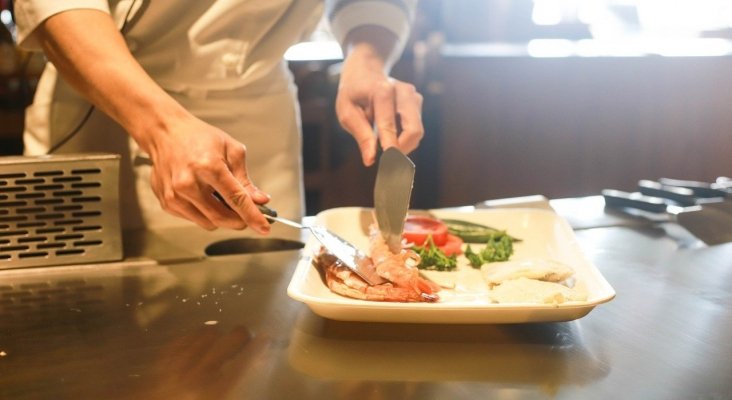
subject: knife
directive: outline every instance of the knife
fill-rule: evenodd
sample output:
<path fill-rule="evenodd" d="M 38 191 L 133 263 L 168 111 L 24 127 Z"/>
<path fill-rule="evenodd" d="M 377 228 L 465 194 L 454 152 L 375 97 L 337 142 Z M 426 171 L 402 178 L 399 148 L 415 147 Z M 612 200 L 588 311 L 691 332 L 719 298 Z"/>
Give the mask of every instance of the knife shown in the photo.
<path fill-rule="evenodd" d="M 649 196 L 637 192 L 631 193 L 606 188 L 602 193 L 607 207 L 629 210 L 641 210 L 649 213 L 639 215 L 655 222 L 674 222 L 683 227 L 708 245 L 714 245 L 723 243 L 732 242 L 732 214 L 726 212 L 713 207 L 696 205 L 686 207 L 670 204 L 668 200 L 659 197 Z M 631 214 L 638 215 L 638 213 L 631 212 Z"/>
<path fill-rule="evenodd" d="M 675 201 L 679 205 L 683 206 L 696 205 L 700 205 L 706 208 L 712 208 L 732 214 L 732 190 L 716 183 L 709 183 L 697 181 L 671 179 L 667 178 L 662 178 L 657 182 L 643 180 L 639 181 L 639 191 L 645 194 Z"/>
<path fill-rule="evenodd" d="M 692 206 L 698 204 L 698 198 L 692 189 L 685 187 L 668 185 L 649 180 L 640 180 L 638 183 L 638 189 L 640 193 L 647 196 L 664 198 L 672 201 L 676 204 L 682 206 Z"/>
<path fill-rule="evenodd" d="M 726 187 L 725 185 L 718 183 L 711 183 L 699 181 L 674 179 L 668 178 L 659 178 L 659 183 L 667 186 L 680 187 L 690 189 L 696 197 L 707 198 L 728 197 L 732 198 L 732 187 Z"/>
<path fill-rule="evenodd" d="M 380 158 L 378 168 L 374 190 L 374 206 L 377 223 L 381 234 L 392 253 L 398 254 L 401 250 L 401 237 L 410 202 L 415 170 L 415 166 L 410 159 L 395 147 L 390 147 L 384 151 Z"/>

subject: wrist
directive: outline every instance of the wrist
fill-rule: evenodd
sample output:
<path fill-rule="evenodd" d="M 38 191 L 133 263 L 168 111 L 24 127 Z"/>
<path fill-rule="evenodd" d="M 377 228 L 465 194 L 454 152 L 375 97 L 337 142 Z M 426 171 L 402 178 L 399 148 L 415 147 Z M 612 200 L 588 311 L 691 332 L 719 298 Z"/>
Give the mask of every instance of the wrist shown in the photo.
<path fill-rule="evenodd" d="M 369 43 L 361 42 L 350 45 L 344 65 L 351 64 L 358 65 L 362 68 L 378 72 L 388 73 L 390 66 L 384 56 L 376 47 Z"/>
<path fill-rule="evenodd" d="M 171 140 L 171 135 L 176 131 L 178 126 L 185 126 L 192 117 L 188 111 L 166 93 L 164 91 L 157 99 L 148 99 L 149 101 L 140 102 L 134 109 L 138 110 L 127 114 L 128 116 L 123 124 L 130 135 L 137 143 L 141 149 L 152 156 L 157 148 L 163 147 L 165 143 Z"/>
<path fill-rule="evenodd" d="M 346 60 L 353 59 L 358 59 L 368 68 L 377 68 L 382 71 L 388 73 L 397 56 L 396 52 L 397 36 L 390 31 L 377 26 L 364 26 L 352 30 L 346 37 L 344 44 L 345 52 L 347 56 Z"/>

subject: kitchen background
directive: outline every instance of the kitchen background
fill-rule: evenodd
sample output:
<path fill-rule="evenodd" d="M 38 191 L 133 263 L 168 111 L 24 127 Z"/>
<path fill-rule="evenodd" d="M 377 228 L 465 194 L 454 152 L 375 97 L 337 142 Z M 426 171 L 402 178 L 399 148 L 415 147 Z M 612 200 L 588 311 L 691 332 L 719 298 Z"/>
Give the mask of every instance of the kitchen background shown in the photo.
<path fill-rule="evenodd" d="M 424 119 L 426 134 L 419 149 L 411 155 L 417 167 L 412 208 L 428 208 L 472 204 L 482 200 L 537 194 L 555 198 L 598 194 L 604 187 L 633 191 L 638 180 L 666 177 L 709 181 L 732 172 L 732 3 L 722 0 L 421 0 L 412 37 L 392 75 L 415 84 L 424 96 Z M 332 109 L 341 55 L 324 27 L 308 41 L 295 46 L 286 54 L 298 85 L 302 109 L 308 214 L 339 206 L 371 206 L 375 168 L 362 168 L 356 144 L 339 128 Z M 29 104 L 44 60 L 40 54 L 24 53 L 15 47 L 11 0 L 0 1 L 0 155 L 22 154 L 23 107 Z"/>

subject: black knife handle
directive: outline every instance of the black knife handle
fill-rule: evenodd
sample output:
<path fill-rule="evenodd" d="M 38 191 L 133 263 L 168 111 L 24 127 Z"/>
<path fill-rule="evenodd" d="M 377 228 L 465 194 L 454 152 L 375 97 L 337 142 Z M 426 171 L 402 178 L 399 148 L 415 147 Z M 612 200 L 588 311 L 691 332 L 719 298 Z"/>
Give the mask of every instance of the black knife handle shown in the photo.
<path fill-rule="evenodd" d="M 606 189 L 601 192 L 605 200 L 605 205 L 614 208 L 631 208 L 638 209 L 655 213 L 665 213 L 667 209 L 667 203 L 661 198 L 644 195 L 638 192 L 632 193 L 611 189 Z"/>
<path fill-rule="evenodd" d="M 647 180 L 640 180 L 638 183 L 638 189 L 643 195 L 671 200 L 682 206 L 691 206 L 697 204 L 697 199 L 694 195 L 694 191 L 688 188 L 671 186 L 664 185 L 658 182 Z"/>

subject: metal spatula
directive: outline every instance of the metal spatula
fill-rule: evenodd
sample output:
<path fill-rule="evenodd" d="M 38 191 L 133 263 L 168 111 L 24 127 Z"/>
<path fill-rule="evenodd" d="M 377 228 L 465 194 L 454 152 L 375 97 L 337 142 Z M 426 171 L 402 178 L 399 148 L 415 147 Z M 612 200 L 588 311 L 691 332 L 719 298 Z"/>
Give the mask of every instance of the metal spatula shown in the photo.
<path fill-rule="evenodd" d="M 370 285 L 376 285 L 385 283 L 388 281 L 378 275 L 372 265 L 371 259 L 352 244 L 325 228 L 320 226 L 308 226 L 277 216 L 277 212 L 265 206 L 259 205 L 260 211 L 271 221 L 276 221 L 298 229 L 308 229 L 315 238 L 331 253 L 335 256 L 348 268 L 354 272 Z"/>

